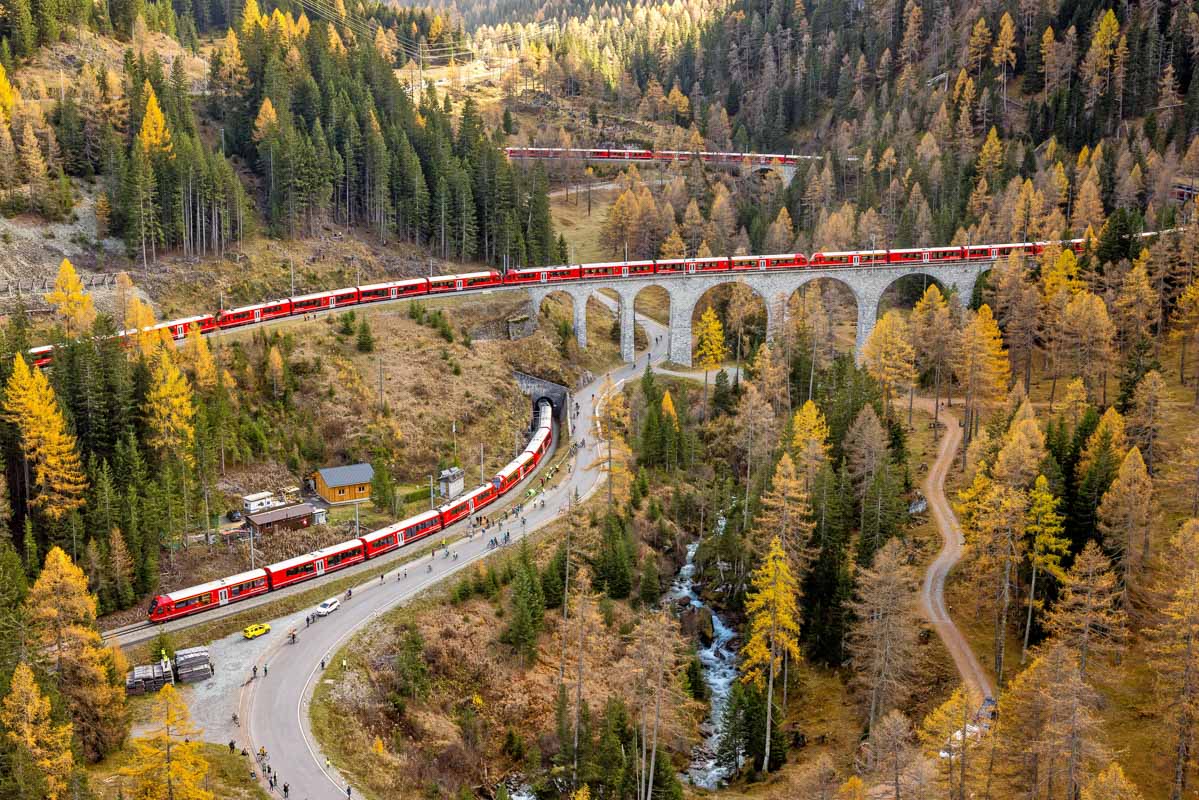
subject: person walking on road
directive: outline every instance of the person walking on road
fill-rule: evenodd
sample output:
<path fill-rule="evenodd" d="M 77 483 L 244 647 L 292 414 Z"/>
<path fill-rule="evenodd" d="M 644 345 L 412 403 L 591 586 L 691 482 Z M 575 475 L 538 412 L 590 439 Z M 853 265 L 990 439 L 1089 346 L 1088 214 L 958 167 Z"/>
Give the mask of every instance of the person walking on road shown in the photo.
<path fill-rule="evenodd" d="M 264 664 L 263 669 L 263 674 L 264 678 L 267 677 L 268 671 L 268 666 Z"/>
<path fill-rule="evenodd" d="M 252 680 L 256 679 L 257 675 L 258 669 L 257 665 L 253 665 L 252 670 Z"/>

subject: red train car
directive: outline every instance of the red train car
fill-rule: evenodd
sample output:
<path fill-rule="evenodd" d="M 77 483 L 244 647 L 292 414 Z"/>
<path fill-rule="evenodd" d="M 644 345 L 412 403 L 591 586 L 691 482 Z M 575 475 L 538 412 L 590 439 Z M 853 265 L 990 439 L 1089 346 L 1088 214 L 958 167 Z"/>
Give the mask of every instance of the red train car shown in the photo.
<path fill-rule="evenodd" d="M 442 529 L 441 514 L 436 510 L 431 510 L 398 523 L 402 542 L 406 544 L 424 537 Z"/>
<path fill-rule="evenodd" d="M 886 264 L 887 250 L 870 250 L 868 251 L 848 251 L 823 253 L 819 252 L 814 254 L 808 262 L 810 267 L 834 268 Z"/>
<path fill-rule="evenodd" d="M 399 522 L 358 537 L 363 544 L 365 558 L 371 558 L 398 548 L 404 543 L 402 534 L 404 522 Z"/>
<path fill-rule="evenodd" d="M 359 302 L 364 303 L 392 300 L 428 294 L 428 281 L 423 278 L 405 280 L 381 283 L 358 287 L 359 297 Z"/>
<path fill-rule="evenodd" d="M 291 299 L 283 299 L 219 312 L 216 316 L 216 326 L 223 330 L 266 321 L 290 315 L 291 311 Z"/>
<path fill-rule="evenodd" d="M 222 606 L 270 591 L 267 573 L 264 569 L 257 569 L 200 585 L 157 596 L 152 600 L 149 610 L 150 622 L 162 622 Z"/>
<path fill-rule="evenodd" d="M 634 277 L 654 274 L 656 270 L 656 262 L 651 260 L 644 261 L 620 262 L 604 262 L 579 265 L 579 277 L 584 280 L 607 278 Z"/>
<path fill-rule="evenodd" d="M 463 518 L 488 505 L 500 496 L 502 492 L 498 491 L 494 483 L 486 483 L 442 506 L 438 510 L 441 516 L 442 527 L 448 527 Z"/>
<path fill-rule="evenodd" d="M 359 291 L 357 287 L 349 287 L 347 288 L 299 296 L 290 299 L 292 314 L 304 314 L 330 310 L 339 307 L 354 305 L 359 302 Z"/>
<path fill-rule="evenodd" d="M 430 294 L 469 290 L 502 285 L 502 279 L 498 272 L 492 270 L 488 271 L 453 275 L 439 276 L 428 279 L 429 289 Z"/>
<path fill-rule="evenodd" d="M 545 283 L 580 279 L 580 269 L 578 265 L 543 267 L 509 270 L 503 279 L 504 284 L 509 285 L 516 284 Z"/>
<path fill-rule="evenodd" d="M 54 345 L 45 345 L 29 349 L 29 357 L 34 366 L 41 368 L 47 367 L 51 364 L 53 357 Z"/>
<path fill-rule="evenodd" d="M 265 568 L 273 590 L 337 570 L 365 560 L 364 546 L 361 539 L 354 539 L 314 551 L 310 553 L 270 565 Z"/>

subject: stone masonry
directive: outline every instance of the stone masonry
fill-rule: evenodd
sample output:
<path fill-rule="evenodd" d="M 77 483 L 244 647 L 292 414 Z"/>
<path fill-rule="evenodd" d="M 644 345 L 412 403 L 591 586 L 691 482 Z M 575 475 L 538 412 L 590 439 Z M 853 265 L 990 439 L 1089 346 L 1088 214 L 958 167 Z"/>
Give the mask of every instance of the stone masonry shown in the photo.
<path fill-rule="evenodd" d="M 634 301 L 639 291 L 657 285 L 666 291 L 670 301 L 669 348 L 671 362 L 691 366 L 692 317 L 696 305 L 706 291 L 723 283 L 742 282 L 763 299 L 767 314 L 767 335 L 771 338 L 781 322 L 781 310 L 790 295 L 812 280 L 829 279 L 840 282 L 850 290 L 857 305 L 856 351 L 860 357 L 862 348 L 876 322 L 879 302 L 886 290 L 899 279 L 911 275 L 925 275 L 936 280 L 948 291 L 956 291 L 964 304 L 970 301 L 978 275 L 993 268 L 992 260 L 952 264 L 921 264 L 899 267 L 814 269 L 664 276 L 645 278 L 616 278 L 585 283 L 541 284 L 529 288 L 531 303 L 530 318 L 537 319 L 542 301 L 551 293 L 560 292 L 570 296 L 573 302 L 574 328 L 580 349 L 587 347 L 586 304 L 589 297 L 601 288 L 614 290 L 619 297 L 619 307 L 622 357 L 628 362 L 634 361 L 633 326 Z"/>

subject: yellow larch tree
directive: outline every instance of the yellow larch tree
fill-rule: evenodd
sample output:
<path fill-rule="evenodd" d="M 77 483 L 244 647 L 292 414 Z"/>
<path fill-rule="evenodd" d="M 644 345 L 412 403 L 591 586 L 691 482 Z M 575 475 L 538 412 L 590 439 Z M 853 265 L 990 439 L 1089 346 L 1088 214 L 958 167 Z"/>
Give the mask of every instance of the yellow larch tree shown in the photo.
<path fill-rule="evenodd" d="M 973 763 L 973 752 L 979 745 L 975 738 L 961 735 L 973 718 L 978 708 L 978 703 L 966 686 L 958 686 L 944 702 L 925 717 L 917 732 L 925 756 L 939 765 L 944 771 L 939 775 L 946 791 L 945 796 L 954 800 L 969 797 L 970 768 Z M 940 757 L 942 752 L 949 752 L 950 758 Z"/>
<path fill-rule="evenodd" d="M 152 385 L 146 399 L 145 411 L 149 430 L 147 443 L 163 457 L 177 459 L 186 466 L 193 462 L 192 446 L 194 439 L 194 408 L 191 387 L 169 353 L 163 350 L 159 352 L 151 377 Z"/>
<path fill-rule="evenodd" d="M 761 507 L 754 524 L 756 538 L 761 546 L 771 539 L 781 540 L 797 579 L 802 579 L 806 574 L 814 555 L 810 540 L 815 525 L 811 517 L 812 510 L 808 494 L 803 487 L 794 464 L 789 454 L 784 453 L 776 465 L 770 488 L 761 496 Z"/>
<path fill-rule="evenodd" d="M 933 370 L 935 412 L 934 421 L 939 420 L 939 402 L 942 377 L 950 368 L 956 338 L 952 315 L 947 302 L 936 283 L 930 282 L 923 295 L 914 308 L 910 320 L 909 332 L 918 365 L 921 370 Z"/>
<path fill-rule="evenodd" d="M 261 142 L 268 138 L 277 127 L 278 123 L 277 113 L 269 96 L 264 98 L 255 121 L 252 135 L 254 142 Z"/>
<path fill-rule="evenodd" d="M 915 353 L 910 343 L 906 323 L 898 311 L 890 310 L 875 324 L 862 350 L 862 362 L 868 373 L 878 381 L 882 388 L 884 399 L 885 417 L 891 418 L 893 397 L 897 392 L 912 387 L 915 377 Z"/>
<path fill-rule="evenodd" d="M 244 39 L 253 36 L 256 27 L 261 27 L 265 25 L 265 20 L 262 15 L 256 0 L 246 0 L 243 8 L 241 34 Z"/>
<path fill-rule="evenodd" d="M 708 306 L 701 316 L 697 333 L 696 356 L 697 364 L 705 373 L 704 396 L 704 419 L 708 418 L 708 394 L 709 372 L 720 367 L 727 355 L 724 330 L 719 318 L 712 307 Z"/>
<path fill-rule="evenodd" d="M 1132 267 L 1124 276 L 1119 294 L 1114 302 L 1114 315 L 1122 350 L 1126 352 L 1129 347 L 1140 339 L 1151 337 L 1156 329 L 1159 321 L 1158 316 L 1161 306 L 1160 299 L 1150 282 L 1148 271 L 1150 253 L 1146 248 L 1134 261 Z"/>
<path fill-rule="evenodd" d="M 1097 655 L 1107 655 L 1119 652 L 1125 637 L 1126 617 L 1120 606 L 1120 587 L 1110 561 L 1095 541 L 1088 541 L 1062 580 L 1062 588 L 1057 602 L 1050 608 L 1045 625 L 1057 643 L 1068 646 L 1078 653 L 1081 670 L 1085 678 L 1091 658 Z"/>
<path fill-rule="evenodd" d="M 212 800 L 214 794 L 204 788 L 208 765 L 202 754 L 199 735 L 203 732 L 193 724 L 186 704 L 172 684 L 167 684 L 160 691 L 154 703 L 150 735 L 133 740 L 133 754 L 130 764 L 119 771 L 132 782 L 131 800 Z"/>
<path fill-rule="evenodd" d="M 1143 800 L 1143 796 L 1135 784 L 1127 778 L 1119 762 L 1113 761 L 1103 770 L 1094 777 L 1081 791 L 1081 800 Z"/>
<path fill-rule="evenodd" d="M 829 448 L 829 429 L 825 416 L 813 401 L 807 400 L 795 414 L 792 419 L 792 439 L 791 446 L 798 473 L 802 479 L 805 491 L 810 495 L 815 479 L 828 460 Z"/>
<path fill-rule="evenodd" d="M 196 385 L 199 389 L 208 390 L 214 388 L 216 384 L 216 367 L 211 350 L 205 338 L 201 333 L 199 327 L 193 323 L 188 330 L 185 347 L 182 352 L 184 358 L 191 372 Z"/>
<path fill-rule="evenodd" d="M 794 663 L 801 663 L 802 657 L 798 642 L 800 627 L 800 613 L 798 603 L 798 583 L 791 570 L 780 540 L 776 536 L 772 541 L 763 562 L 753 573 L 751 590 L 746 598 L 746 608 L 750 629 L 747 641 L 742 651 L 741 680 L 766 689 L 767 710 L 765 724 L 765 752 L 761 769 L 765 772 L 769 771 L 772 726 L 773 722 L 773 694 L 775 675 L 785 652 Z"/>
<path fill-rule="evenodd" d="M 1025 522 L 1026 550 L 1031 568 L 1030 587 L 1028 593 L 1027 615 L 1022 648 L 1021 663 L 1025 660 L 1028 650 L 1034 610 L 1039 610 L 1043 604 L 1037 597 L 1037 583 L 1039 575 L 1043 574 L 1060 581 L 1066 576 L 1061 566 L 1061 558 L 1069 553 L 1069 540 L 1063 536 L 1063 516 L 1057 511 L 1061 500 L 1053 494 L 1044 475 L 1038 475 L 1029 496 Z"/>
<path fill-rule="evenodd" d="M 29 368 L 21 355 L 14 356 L 14 368 L 6 386 L 4 404 L 4 418 L 16 426 L 20 434 L 22 453 L 33 470 L 33 484 L 37 491 L 31 502 L 53 520 L 61 519 L 72 511 L 83 506 L 87 484 L 73 434 L 69 430 L 53 389 L 42 371 Z"/>
<path fill-rule="evenodd" d="M 143 92 L 146 97 L 146 102 L 144 114 L 138 137 L 138 141 L 147 155 L 152 156 L 160 155 L 169 159 L 174 157 L 172 137 L 152 86 L 147 78 L 143 87 Z"/>
<path fill-rule="evenodd" d="M 13 111 L 20 97 L 19 93 L 12 85 L 7 76 L 4 66 L 0 63 L 0 122 L 7 122 L 11 120 Z"/>
<path fill-rule="evenodd" d="M 992 63 L 1000 69 L 1004 104 L 1006 109 L 1006 81 L 1009 69 L 1014 69 L 1016 64 L 1015 41 L 1015 25 L 1010 13 L 1005 11 L 1000 21 L 1000 25 L 992 55 Z"/>
<path fill-rule="evenodd" d="M 854 775 L 845 780 L 837 790 L 834 800 L 867 800 L 867 789 L 865 784 L 860 777 Z"/>
<path fill-rule="evenodd" d="M 1099 399 L 1106 393 L 1106 383 L 1102 379 L 1107 373 L 1112 356 L 1112 345 L 1115 333 L 1115 329 L 1102 298 L 1085 290 L 1074 295 L 1065 306 L 1062 324 L 1066 349 L 1074 374 L 1083 378 L 1092 399 Z"/>
<path fill-rule="evenodd" d="M 1136 589 L 1149 557 L 1151 528 L 1154 516 L 1152 483 L 1138 447 L 1132 446 L 1124 457 L 1116 477 L 1102 498 L 1098 510 L 1098 525 L 1107 551 L 1113 554 L 1119 567 L 1125 607 L 1129 607 L 1129 592 Z"/>
<path fill-rule="evenodd" d="M 9 692 L 0 706 L 0 724 L 5 729 L 9 748 L 8 771 L 20 798 L 43 798 L 47 800 L 65 800 L 69 796 L 69 783 L 74 764 L 71 748 L 72 730 L 70 723 L 55 724 L 52 718 L 50 701 L 41 692 L 28 665 L 21 661 L 14 670 Z"/>
<path fill-rule="evenodd" d="M 1172 774 L 1171 799 L 1178 800 L 1183 797 L 1191 760 L 1194 729 L 1199 713 L 1199 650 L 1194 644 L 1199 640 L 1199 520 L 1191 519 L 1184 523 L 1170 543 L 1171 558 L 1165 560 L 1158 588 L 1163 599 L 1158 608 L 1156 624 L 1149 630 L 1150 658 L 1156 677 L 1155 698 L 1166 723 L 1166 733 L 1171 736 Z"/>
<path fill-rule="evenodd" d="M 65 323 L 67 336 L 84 331 L 92 324 L 96 316 L 93 300 L 83 289 L 82 283 L 71 262 L 64 258 L 61 263 L 53 290 L 44 297 L 54 307 L 57 314 Z"/>
<path fill-rule="evenodd" d="M 970 439 L 978 427 L 982 411 L 1004 398 L 1010 374 L 1010 366 L 1000 331 L 989 306 L 984 303 L 976 314 L 972 315 L 962 329 L 953 370 L 965 394 L 965 417 L 966 441 Z"/>
<path fill-rule="evenodd" d="M 995 481 L 1012 489 L 1023 490 L 1031 486 L 1046 452 L 1044 436 L 1035 418 L 1025 418 L 1014 422 L 1008 432 L 1006 440 L 997 455 L 991 470 L 991 474 Z"/>
<path fill-rule="evenodd" d="M 280 394 L 280 388 L 283 383 L 284 375 L 284 364 L 282 356 L 277 346 L 272 346 L 269 351 L 268 356 L 268 370 L 272 381 L 273 397 L 278 398 Z"/>
<path fill-rule="evenodd" d="M 1188 349 L 1199 344 L 1199 279 L 1187 285 L 1177 301 L 1171 321 L 1170 332 L 1170 340 L 1179 344 L 1179 381 L 1186 383 L 1186 361 Z M 1194 402 L 1199 405 L 1199 381 L 1197 379 Z"/>
<path fill-rule="evenodd" d="M 1072 224 L 1074 229 L 1080 232 L 1091 228 L 1100 229 L 1105 221 L 1105 216 L 1096 171 L 1092 169 L 1085 177 L 1078 191 L 1073 210 Z"/>
<path fill-rule="evenodd" d="M 986 58 L 987 51 L 991 43 L 991 33 L 984 17 L 980 17 L 974 25 L 972 29 L 968 43 L 968 64 L 975 73 L 976 77 L 980 77 L 982 65 Z"/>
<path fill-rule="evenodd" d="M 25 599 L 25 613 L 34 638 L 57 678 L 57 687 L 67 702 L 85 757 L 94 762 L 117 748 L 124 741 L 128 728 L 123 679 L 127 665 L 119 650 L 105 647 L 96 626 L 97 600 L 88 590 L 86 577 L 61 548 L 53 546 L 47 554 L 43 567 Z"/>

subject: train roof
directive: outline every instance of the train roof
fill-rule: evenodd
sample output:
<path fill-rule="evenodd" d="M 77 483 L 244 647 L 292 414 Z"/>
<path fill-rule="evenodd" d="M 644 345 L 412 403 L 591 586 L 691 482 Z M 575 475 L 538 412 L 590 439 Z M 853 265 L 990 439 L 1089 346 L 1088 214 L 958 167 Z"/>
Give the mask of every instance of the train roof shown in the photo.
<path fill-rule="evenodd" d="M 203 594 L 218 589 L 236 585 L 260 578 L 266 578 L 266 569 L 259 568 L 205 583 L 166 594 L 167 598 L 173 602 Z"/>
<path fill-rule="evenodd" d="M 334 555 L 361 546 L 361 541 L 356 538 L 347 541 L 312 551 L 308 553 L 268 565 L 265 569 L 270 572 L 282 571 L 294 566 L 298 566 L 328 555 Z"/>
<path fill-rule="evenodd" d="M 439 511 L 435 510 L 431 510 L 423 513 L 392 524 L 363 535 L 360 538 L 368 542 L 372 542 L 387 535 L 405 530 L 428 520 L 439 517 Z"/>
<path fill-rule="evenodd" d="M 221 314 L 232 314 L 263 309 L 268 307 L 277 305 L 285 302 L 289 302 L 289 298 L 280 298 L 259 303 L 230 309 L 223 310 Z"/>
<path fill-rule="evenodd" d="M 462 494 L 439 507 L 438 511 L 443 512 L 448 509 L 455 507 L 486 492 L 494 489 L 493 485 L 489 483 L 477 487 L 469 492 Z"/>
<path fill-rule="evenodd" d="M 480 272 L 465 273 L 446 275 L 435 276 L 429 279 L 431 281 L 463 280 L 484 277 L 493 277 L 499 274 L 495 271 L 478 271 Z"/>
<path fill-rule="evenodd" d="M 344 287 L 342 288 L 296 296 L 289 298 L 293 302 L 302 301 L 343 294 L 349 292 L 356 292 L 359 287 Z"/>
<path fill-rule="evenodd" d="M 361 285 L 357 288 L 362 291 L 403 286 L 418 285 L 428 282 L 426 278 L 411 278 L 365 285 Z"/>
<path fill-rule="evenodd" d="M 532 459 L 532 453 L 525 451 L 499 470 L 497 475 L 502 477 L 516 470 L 523 464 Z"/>

